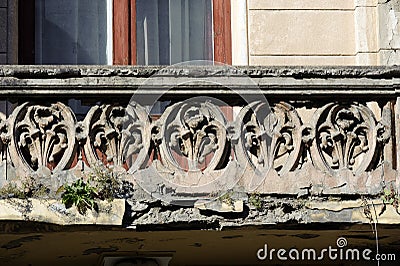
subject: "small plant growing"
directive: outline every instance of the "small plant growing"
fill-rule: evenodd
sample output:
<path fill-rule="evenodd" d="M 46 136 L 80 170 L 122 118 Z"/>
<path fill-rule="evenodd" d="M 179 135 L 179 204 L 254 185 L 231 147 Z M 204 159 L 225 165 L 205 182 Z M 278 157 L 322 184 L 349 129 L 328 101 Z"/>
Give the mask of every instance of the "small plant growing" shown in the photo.
<path fill-rule="evenodd" d="M 87 177 L 88 182 L 84 182 L 81 178 L 71 185 L 63 186 L 64 193 L 62 195 L 62 201 L 67 207 L 71 207 L 73 205 L 77 206 L 78 210 L 81 214 L 85 214 L 87 209 L 96 209 L 97 207 L 94 199 L 113 201 L 114 198 L 118 196 L 123 189 L 123 183 L 119 177 L 118 174 L 114 173 L 112 167 L 108 166 L 105 166 L 100 162 L 92 167 L 93 171 Z"/>
<path fill-rule="evenodd" d="M 18 178 L 18 182 L 12 182 L 8 183 L 0 189 L 0 198 L 17 198 L 22 199 L 35 197 L 33 198 L 42 198 L 49 195 L 49 190 L 46 186 L 39 182 L 38 182 L 36 178 L 32 176 L 28 176 L 23 178 Z"/>
<path fill-rule="evenodd" d="M 363 213 L 368 220 L 371 225 L 371 227 L 374 222 L 373 216 L 371 210 L 371 209 L 366 198 L 364 197 L 361 198 L 362 202 L 362 209 Z M 372 230 L 374 230 L 373 227 Z"/>
<path fill-rule="evenodd" d="M 99 199 L 111 201 L 118 196 L 123 189 L 123 183 L 119 177 L 119 174 L 113 172 L 112 166 L 105 166 L 100 163 L 93 167 L 93 172 L 88 175 L 88 178 L 96 189 Z"/>
<path fill-rule="evenodd" d="M 263 209 L 263 203 L 259 193 L 257 192 L 253 192 L 249 197 L 249 204 L 256 208 L 259 211 Z"/>
<path fill-rule="evenodd" d="M 377 223 L 378 225 L 378 216 L 373 201 L 371 202 L 373 208 L 371 209 L 366 198 L 365 197 L 361 197 L 362 203 L 362 207 L 361 205 L 364 214 L 369 221 L 369 222 L 371 226 L 372 233 L 373 233 L 375 237 L 376 253 L 377 254 L 379 254 L 379 241 Z M 372 211 L 373 209 L 373 213 Z"/>
<path fill-rule="evenodd" d="M 8 183 L 0 189 L 0 197 L 3 198 L 14 198 L 25 199 L 26 197 L 25 193 L 24 192 L 21 188 L 17 187 L 17 185 L 13 183 Z"/>
<path fill-rule="evenodd" d="M 97 191 L 97 194 L 100 199 L 105 200 L 112 201 L 122 189 L 122 183 L 117 174 L 113 173 L 112 168 L 99 164 L 93 167 L 93 173 L 89 174 L 89 179 L 94 185 Z"/>
<path fill-rule="evenodd" d="M 383 194 L 381 197 L 381 200 L 382 198 L 384 204 L 380 213 L 381 215 L 386 209 L 386 205 L 392 205 L 395 209 L 398 214 L 400 214 L 399 209 L 400 201 L 400 197 L 393 186 L 392 186 L 389 188 L 384 189 Z"/>
<path fill-rule="evenodd" d="M 28 176 L 23 180 L 22 185 L 23 192 L 25 196 L 25 197 L 29 197 L 42 198 L 49 195 L 50 191 L 50 189 L 46 187 L 46 186 L 39 182 L 32 176 Z"/>
<path fill-rule="evenodd" d="M 87 209 L 91 209 L 96 208 L 96 204 L 95 204 L 94 200 L 97 196 L 95 188 L 91 186 L 88 182 L 85 182 L 81 179 L 79 179 L 72 184 L 64 186 L 64 192 L 62 195 L 62 201 L 66 206 L 68 208 L 74 205 L 78 208 L 79 213 L 84 214 L 86 213 Z"/>
<path fill-rule="evenodd" d="M 233 200 L 230 192 L 227 192 L 227 193 L 221 196 L 220 199 L 221 202 L 227 204 L 229 206 L 234 206 L 234 202 Z"/>

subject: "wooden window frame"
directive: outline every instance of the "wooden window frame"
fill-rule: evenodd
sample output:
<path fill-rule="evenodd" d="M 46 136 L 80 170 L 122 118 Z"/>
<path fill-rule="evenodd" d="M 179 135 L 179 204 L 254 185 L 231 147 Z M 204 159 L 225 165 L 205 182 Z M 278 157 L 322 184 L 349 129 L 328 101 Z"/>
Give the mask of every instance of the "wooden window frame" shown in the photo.
<path fill-rule="evenodd" d="M 136 0 L 113 0 L 113 65 L 136 65 L 137 60 L 136 51 Z M 214 48 L 214 61 L 232 65 L 231 23 L 231 0 L 213 0 L 213 16 Z"/>

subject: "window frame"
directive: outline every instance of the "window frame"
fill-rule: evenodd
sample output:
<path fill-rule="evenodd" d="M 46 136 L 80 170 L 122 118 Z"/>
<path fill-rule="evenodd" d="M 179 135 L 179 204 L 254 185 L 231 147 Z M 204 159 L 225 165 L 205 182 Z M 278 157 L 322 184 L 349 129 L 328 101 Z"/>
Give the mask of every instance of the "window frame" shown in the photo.
<path fill-rule="evenodd" d="M 136 49 L 136 0 L 113 0 L 113 65 L 136 65 L 137 60 Z M 214 61 L 232 65 L 231 23 L 231 0 L 212 0 L 213 20 L 213 45 Z"/>

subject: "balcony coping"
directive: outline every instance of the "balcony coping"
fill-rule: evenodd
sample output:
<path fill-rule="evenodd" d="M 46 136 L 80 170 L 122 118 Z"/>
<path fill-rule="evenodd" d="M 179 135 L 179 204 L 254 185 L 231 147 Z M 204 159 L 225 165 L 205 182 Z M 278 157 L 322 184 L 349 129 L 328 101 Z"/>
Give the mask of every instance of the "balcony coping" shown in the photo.
<path fill-rule="evenodd" d="M 260 93 L 272 96 L 292 96 L 297 95 L 309 97 L 330 95 L 332 94 L 346 96 L 351 95 L 359 97 L 369 96 L 390 97 L 399 95 L 400 75 L 400 67 L 396 66 L 384 67 L 314 67 L 302 66 L 296 67 L 230 66 L 99 66 L 83 66 L 49 65 L 45 66 L 33 65 L 2 65 L 0 69 L 0 95 L 26 96 L 43 95 L 52 96 L 76 94 L 77 95 L 112 95 L 141 94 L 194 95 L 225 95 L 232 94 L 232 90 L 251 95 Z M 179 81 L 179 87 L 176 86 Z"/>

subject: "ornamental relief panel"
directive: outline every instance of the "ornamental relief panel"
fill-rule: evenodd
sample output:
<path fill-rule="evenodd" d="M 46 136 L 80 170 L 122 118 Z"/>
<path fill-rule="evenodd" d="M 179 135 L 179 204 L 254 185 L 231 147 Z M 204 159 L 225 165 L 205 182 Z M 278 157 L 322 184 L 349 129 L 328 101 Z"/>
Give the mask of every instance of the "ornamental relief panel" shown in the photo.
<path fill-rule="evenodd" d="M 206 173 L 217 169 L 223 163 L 224 157 L 228 151 L 227 150 L 226 120 L 219 108 L 210 102 L 183 102 L 170 107 L 157 123 L 161 126 L 156 130 L 160 132 L 155 138 L 156 143 L 160 143 L 159 147 L 161 157 L 165 166 L 174 171 L 186 172 L 201 171 Z"/>
<path fill-rule="evenodd" d="M 378 152 L 377 147 L 388 139 L 389 135 L 383 131 L 385 130 L 382 124 L 376 122 L 374 115 L 370 109 L 366 106 L 358 103 L 346 104 L 329 103 L 315 113 L 314 120 L 315 137 L 313 143 L 310 148 L 312 158 L 316 167 L 333 175 L 343 169 L 348 169 L 355 175 L 359 175 L 365 171 L 369 170 Z"/>
<path fill-rule="evenodd" d="M 137 170 L 145 161 L 150 144 L 150 134 L 147 132 L 150 127 L 146 111 L 140 106 L 132 102 L 127 108 L 120 106 L 114 106 L 109 104 L 105 104 L 100 106 L 93 106 L 89 111 L 84 121 L 78 125 L 82 134 L 81 139 L 84 139 L 84 151 L 89 165 L 94 165 L 100 161 L 107 165 L 113 165 L 116 169 Z"/>
<path fill-rule="evenodd" d="M 225 188 L 230 189 L 235 185 L 240 177 L 237 173 L 237 163 L 231 158 L 231 150 L 227 132 L 227 123 L 224 115 L 219 107 L 219 103 L 215 101 L 201 97 L 201 99 L 194 98 L 189 101 L 179 102 L 168 107 L 152 128 L 152 138 L 154 149 L 154 159 L 146 169 L 140 170 L 134 174 L 135 180 L 141 187 L 154 196 L 167 201 L 182 202 L 179 204 L 192 204 L 197 199 L 204 199 L 226 192 Z"/>
<path fill-rule="evenodd" d="M 10 154 L 12 162 L 16 168 L 21 168 L 28 172 L 36 171 L 47 168 L 53 171 L 60 171 L 68 168 L 76 149 L 75 128 L 75 117 L 70 108 L 61 103 L 57 103 L 46 105 L 33 105 L 29 103 L 24 103 L 16 108 L 8 119 L 9 125 L 8 127 L 10 139 Z"/>
<path fill-rule="evenodd" d="M 133 102 L 127 107 L 108 104 L 92 106 L 83 121 L 77 122 L 71 109 L 62 103 L 37 105 L 26 102 L 17 107 L 8 118 L 0 114 L 0 143 L 4 161 L 7 156 L 18 175 L 43 172 L 50 174 L 70 171 L 77 160 L 85 160 L 89 170 L 100 161 L 104 164 L 113 166 L 114 171 L 124 171 L 123 177 L 137 183 L 153 195 L 169 195 L 172 201 L 193 196 L 206 198 L 217 193 L 222 188 L 229 190 L 239 183 L 248 191 L 255 191 L 264 182 L 261 192 L 272 193 L 276 191 L 295 193 L 284 189 L 291 186 L 328 183 L 333 185 L 350 184 L 349 179 L 368 181 L 368 175 L 377 168 L 382 150 L 390 135 L 388 127 L 376 121 L 374 114 L 367 106 L 359 103 L 340 104 L 330 103 L 316 110 L 310 122 L 306 125 L 294 107 L 287 102 L 278 102 L 270 107 L 267 103 L 253 102 L 243 107 L 234 121 L 228 121 L 221 110 L 221 103 L 210 98 L 202 97 L 176 103 L 168 107 L 157 121 L 151 122 L 145 108 Z M 346 180 L 333 182 L 344 170 L 351 174 Z"/>
<path fill-rule="evenodd" d="M 302 131 L 303 127 L 300 118 L 294 108 L 289 104 L 282 102 L 276 104 L 270 108 L 268 104 L 259 102 L 254 102 L 243 108 L 237 118 L 236 125 L 237 131 L 234 148 L 237 158 L 242 165 L 250 164 L 252 169 L 265 173 L 270 169 L 274 169 L 279 175 L 283 175 L 296 168 L 301 153 L 302 145 Z"/>

